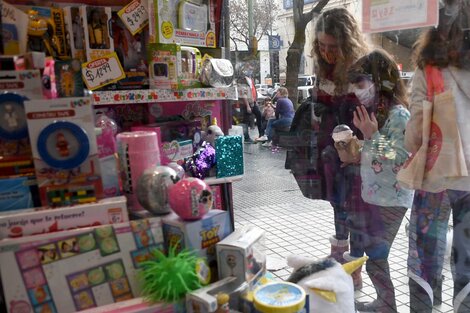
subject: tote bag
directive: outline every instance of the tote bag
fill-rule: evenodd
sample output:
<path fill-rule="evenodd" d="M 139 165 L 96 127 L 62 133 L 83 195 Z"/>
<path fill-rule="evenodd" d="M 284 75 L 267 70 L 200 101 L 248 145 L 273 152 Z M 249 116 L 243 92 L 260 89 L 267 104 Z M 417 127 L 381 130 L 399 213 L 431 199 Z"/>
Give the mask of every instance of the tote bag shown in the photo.
<path fill-rule="evenodd" d="M 439 192 L 447 189 L 447 179 L 468 176 L 468 171 L 466 165 L 459 131 L 457 121 L 457 115 L 454 98 L 451 90 L 444 91 L 444 85 L 442 73 L 439 69 L 427 66 L 425 71 L 428 88 L 428 99 L 432 99 L 432 102 L 425 100 L 423 104 L 423 143 L 417 153 L 408 160 L 398 174 L 397 179 L 403 187 L 414 189 L 418 189 L 431 192 Z"/>

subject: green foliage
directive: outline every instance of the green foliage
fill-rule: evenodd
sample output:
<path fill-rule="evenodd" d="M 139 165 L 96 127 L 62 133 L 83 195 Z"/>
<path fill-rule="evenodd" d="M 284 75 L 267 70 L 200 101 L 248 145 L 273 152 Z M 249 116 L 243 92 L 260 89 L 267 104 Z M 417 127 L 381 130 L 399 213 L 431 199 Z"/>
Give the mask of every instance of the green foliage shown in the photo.
<path fill-rule="evenodd" d="M 199 279 L 196 273 L 196 265 L 198 258 L 192 252 L 188 251 L 175 252 L 176 248 L 172 246 L 166 257 L 159 249 L 154 249 L 152 253 L 156 259 L 142 263 L 143 269 L 139 274 L 141 279 L 142 286 L 142 294 L 145 299 L 151 303 L 160 302 L 172 303 L 182 299 L 187 293 L 200 288 L 201 286 Z"/>

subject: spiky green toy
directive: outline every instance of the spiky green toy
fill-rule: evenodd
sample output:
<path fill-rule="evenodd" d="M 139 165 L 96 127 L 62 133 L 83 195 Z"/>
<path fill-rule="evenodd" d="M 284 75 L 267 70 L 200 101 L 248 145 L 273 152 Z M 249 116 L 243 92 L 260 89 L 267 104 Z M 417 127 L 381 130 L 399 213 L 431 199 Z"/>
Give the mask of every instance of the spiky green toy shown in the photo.
<path fill-rule="evenodd" d="M 153 303 L 158 302 L 165 302 L 170 303 L 175 302 L 181 299 L 189 292 L 193 291 L 202 287 L 198 276 L 196 273 L 196 265 L 198 258 L 192 252 L 186 251 L 182 251 L 176 254 L 176 249 L 173 245 L 169 251 L 168 256 L 165 256 L 159 249 L 154 249 L 152 253 L 155 259 L 148 261 L 142 263 L 143 269 L 140 273 L 143 287 L 142 292 L 143 297 L 148 301 Z"/>

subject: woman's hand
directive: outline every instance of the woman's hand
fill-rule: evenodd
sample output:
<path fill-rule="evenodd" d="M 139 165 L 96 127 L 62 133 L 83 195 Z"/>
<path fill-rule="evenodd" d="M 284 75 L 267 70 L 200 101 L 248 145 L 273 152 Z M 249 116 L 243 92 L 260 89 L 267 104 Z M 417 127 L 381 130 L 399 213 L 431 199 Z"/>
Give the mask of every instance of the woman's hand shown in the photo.
<path fill-rule="evenodd" d="M 356 127 L 362 132 L 364 139 L 369 140 L 374 133 L 378 131 L 378 123 L 374 114 L 372 112 L 370 118 L 365 106 L 361 105 L 362 106 L 358 106 L 354 112 L 353 122 Z"/>

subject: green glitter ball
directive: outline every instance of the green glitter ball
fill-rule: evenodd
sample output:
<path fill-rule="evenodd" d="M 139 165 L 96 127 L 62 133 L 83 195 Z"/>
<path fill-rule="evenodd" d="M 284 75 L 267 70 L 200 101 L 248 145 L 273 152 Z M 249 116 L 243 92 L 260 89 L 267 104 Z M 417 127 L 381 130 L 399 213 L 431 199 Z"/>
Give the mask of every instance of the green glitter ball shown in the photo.
<path fill-rule="evenodd" d="M 174 247 L 171 247 L 167 257 L 159 249 L 154 249 L 152 253 L 156 259 L 142 263 L 143 269 L 140 273 L 140 277 L 142 282 L 142 294 L 145 299 L 151 303 L 160 302 L 172 303 L 182 299 L 188 293 L 202 287 L 198 276 L 196 272 L 196 266 L 198 259 L 192 252 L 184 251 L 176 253 Z"/>

